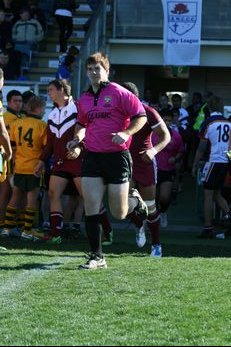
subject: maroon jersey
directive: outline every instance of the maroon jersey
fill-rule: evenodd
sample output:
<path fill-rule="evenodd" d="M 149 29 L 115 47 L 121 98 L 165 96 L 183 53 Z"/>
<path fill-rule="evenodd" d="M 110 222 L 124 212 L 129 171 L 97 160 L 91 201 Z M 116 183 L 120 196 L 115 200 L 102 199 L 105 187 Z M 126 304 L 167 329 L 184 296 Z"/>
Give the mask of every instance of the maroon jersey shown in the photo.
<path fill-rule="evenodd" d="M 155 127 L 159 125 L 162 120 L 162 119 L 158 112 L 153 108 L 147 105 L 143 104 L 144 107 L 147 115 L 147 121 L 146 123 L 137 133 L 133 135 L 130 147 L 129 149 L 134 161 L 134 157 L 140 156 L 140 152 L 148 149 L 152 147 L 153 147 L 152 142 L 152 132 Z"/>
<path fill-rule="evenodd" d="M 156 169 L 153 165 L 153 162 L 148 163 L 142 160 L 140 152 L 147 150 L 153 147 L 152 142 L 152 133 L 153 129 L 159 125 L 162 119 L 158 112 L 150 106 L 143 104 L 147 115 L 147 122 L 137 133 L 133 135 L 131 144 L 129 149 L 131 153 L 133 162 L 133 180 L 143 186 L 152 186 L 155 182 L 155 173 Z"/>

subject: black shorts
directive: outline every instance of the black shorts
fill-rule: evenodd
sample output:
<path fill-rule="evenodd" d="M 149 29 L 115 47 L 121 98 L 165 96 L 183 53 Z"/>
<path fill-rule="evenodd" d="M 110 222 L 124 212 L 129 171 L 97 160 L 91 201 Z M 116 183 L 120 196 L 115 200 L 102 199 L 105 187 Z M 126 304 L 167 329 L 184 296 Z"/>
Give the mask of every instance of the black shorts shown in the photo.
<path fill-rule="evenodd" d="M 88 151 L 85 156 L 83 161 L 82 168 L 82 172 L 81 177 L 102 177 L 105 184 L 119 184 L 131 181 L 132 171 L 132 160 L 131 155 L 129 151 L 125 151 L 105 153 L 92 152 Z"/>
<path fill-rule="evenodd" d="M 212 163 L 208 162 L 204 165 L 202 173 L 202 180 L 204 188 L 210 190 L 221 190 L 224 185 L 225 179 L 228 171 L 229 165 L 229 163 Z"/>
<path fill-rule="evenodd" d="M 14 185 L 23 191 L 27 192 L 32 191 L 36 188 L 39 188 L 40 186 L 40 178 L 35 176 L 31 174 L 15 174 L 14 177 Z"/>

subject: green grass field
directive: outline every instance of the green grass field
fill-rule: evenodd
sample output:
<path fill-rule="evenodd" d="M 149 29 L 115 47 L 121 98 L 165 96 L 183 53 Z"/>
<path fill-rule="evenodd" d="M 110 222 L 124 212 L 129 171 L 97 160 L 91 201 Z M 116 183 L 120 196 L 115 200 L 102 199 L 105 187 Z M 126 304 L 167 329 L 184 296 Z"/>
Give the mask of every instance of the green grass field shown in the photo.
<path fill-rule="evenodd" d="M 83 252 L 88 250 L 87 240 L 82 235 L 78 242 L 64 242 L 59 245 L 40 244 L 13 239 L 1 240 L 1 245 L 7 247 L 7 251 L 1 253 L 1 277 L 0 296 L 1 308 L 0 345 L 5 346 L 100 346 L 104 345 L 113 346 L 161 346 L 165 345 L 172 346 L 230 346 L 231 342 L 230 258 L 231 254 L 231 239 L 219 240 L 198 240 L 195 233 L 185 232 L 162 232 L 163 259 L 150 259 L 150 242 L 142 249 L 137 249 L 134 239 L 134 234 L 129 228 L 116 231 L 113 246 L 103 248 L 109 268 L 95 271 L 77 270 L 78 265 L 85 261 Z"/>

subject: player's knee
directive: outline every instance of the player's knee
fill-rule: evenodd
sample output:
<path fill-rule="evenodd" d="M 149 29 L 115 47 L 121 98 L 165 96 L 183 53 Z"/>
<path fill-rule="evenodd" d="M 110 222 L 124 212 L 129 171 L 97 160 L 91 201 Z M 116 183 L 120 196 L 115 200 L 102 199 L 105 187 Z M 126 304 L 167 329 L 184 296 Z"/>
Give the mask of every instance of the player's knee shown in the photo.
<path fill-rule="evenodd" d="M 126 218 L 127 213 L 128 212 L 122 209 L 114 209 L 110 211 L 112 212 L 111 213 L 113 217 L 119 220 L 122 220 Z"/>
<path fill-rule="evenodd" d="M 148 214 L 154 214 L 156 211 L 156 206 L 155 199 L 151 200 L 145 200 L 145 202 L 148 208 Z"/>

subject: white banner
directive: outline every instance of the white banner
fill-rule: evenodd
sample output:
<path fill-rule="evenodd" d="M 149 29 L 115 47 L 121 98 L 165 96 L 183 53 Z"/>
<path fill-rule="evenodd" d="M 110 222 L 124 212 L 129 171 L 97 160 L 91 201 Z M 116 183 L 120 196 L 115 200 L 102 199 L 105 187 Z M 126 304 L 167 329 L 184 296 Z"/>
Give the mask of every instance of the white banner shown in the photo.
<path fill-rule="evenodd" d="M 184 66 L 199 65 L 200 63 L 201 23 L 202 5 L 202 0 L 186 0 L 180 1 L 162 0 L 164 19 L 163 49 L 164 61 L 164 65 L 171 65 Z"/>

